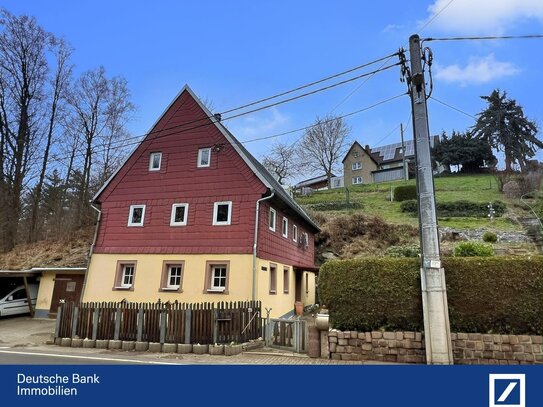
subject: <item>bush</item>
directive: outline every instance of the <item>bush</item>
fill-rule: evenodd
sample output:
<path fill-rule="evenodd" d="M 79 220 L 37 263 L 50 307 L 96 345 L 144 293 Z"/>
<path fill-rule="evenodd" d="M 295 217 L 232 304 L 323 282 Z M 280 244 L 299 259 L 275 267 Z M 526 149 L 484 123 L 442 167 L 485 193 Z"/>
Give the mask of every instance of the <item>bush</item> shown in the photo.
<path fill-rule="evenodd" d="M 316 211 L 330 211 L 350 209 L 359 209 L 364 208 L 362 204 L 358 202 L 354 202 L 348 203 L 340 201 L 335 202 L 324 202 L 313 204 L 305 205 L 310 209 Z"/>
<path fill-rule="evenodd" d="M 468 332 L 543 335 L 543 256 L 524 258 L 499 256 L 488 258 L 443 258 L 446 276 L 450 323 L 452 332 Z M 365 258 L 356 260 L 330 261 L 321 267 L 319 278 L 319 297 L 329 310 L 332 326 L 336 329 L 366 331 L 382 329 L 423 331 L 423 319 L 420 284 L 419 259 Z"/>
<path fill-rule="evenodd" d="M 409 246 L 391 246 L 385 251 L 385 255 L 392 257 L 402 257 L 415 258 L 420 255 L 420 245 L 411 245 Z"/>
<path fill-rule="evenodd" d="M 438 217 L 488 217 L 489 208 L 487 203 L 476 202 L 460 200 L 461 201 L 439 202 L 436 204 Z M 416 216 L 418 208 L 417 201 L 405 201 L 400 206 L 400 210 Z M 505 213 L 506 207 L 505 203 L 499 201 L 495 201 L 491 203 L 494 210 L 494 217 L 500 217 Z"/>
<path fill-rule="evenodd" d="M 393 200 L 396 201 L 401 202 L 399 201 L 416 200 L 417 198 L 416 189 L 416 185 L 406 185 L 402 186 L 399 186 L 394 189 L 393 196 Z"/>
<path fill-rule="evenodd" d="M 487 232 L 484 233 L 482 237 L 483 241 L 489 243 L 496 243 L 497 241 L 497 236 L 495 233 L 487 231 Z"/>
<path fill-rule="evenodd" d="M 460 243 L 454 248 L 454 256 L 459 257 L 477 257 L 475 256 L 485 257 L 492 256 L 494 253 L 492 246 L 488 244 L 468 241 Z"/>

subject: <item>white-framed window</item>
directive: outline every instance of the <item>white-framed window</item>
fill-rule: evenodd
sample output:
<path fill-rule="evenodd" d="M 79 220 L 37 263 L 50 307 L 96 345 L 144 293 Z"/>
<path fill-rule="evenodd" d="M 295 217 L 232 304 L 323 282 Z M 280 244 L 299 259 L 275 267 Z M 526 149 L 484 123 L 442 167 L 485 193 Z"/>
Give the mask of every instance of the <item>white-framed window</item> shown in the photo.
<path fill-rule="evenodd" d="M 282 236 L 286 238 L 288 238 L 288 219 L 285 217 L 283 217 L 282 220 Z"/>
<path fill-rule="evenodd" d="M 168 260 L 163 262 L 162 274 L 161 279 L 161 283 L 159 291 L 171 291 L 182 292 L 183 274 L 184 266 L 185 262 L 182 260 Z"/>
<path fill-rule="evenodd" d="M 352 182 L 353 186 L 355 184 L 362 184 L 362 177 L 360 176 L 356 176 L 358 177 L 354 177 L 352 178 Z"/>
<path fill-rule="evenodd" d="M 270 207 L 269 216 L 269 229 L 274 232 L 275 232 L 276 228 L 276 213 L 275 209 L 271 208 Z"/>
<path fill-rule="evenodd" d="M 362 167 L 362 163 L 360 162 L 353 162 L 352 165 L 352 170 L 360 170 Z"/>
<path fill-rule="evenodd" d="M 144 205 L 131 205 L 129 211 L 128 226 L 140 226 L 140 227 L 144 225 L 144 221 L 145 211 L 146 206 Z"/>
<path fill-rule="evenodd" d="M 169 265 L 168 267 L 168 271 L 166 287 L 172 289 L 177 289 L 180 287 L 181 283 L 182 266 L 180 265 Z"/>
<path fill-rule="evenodd" d="M 170 222 L 170 226 L 183 226 L 187 225 L 188 214 L 189 204 L 187 203 L 176 203 L 172 205 L 171 217 Z"/>
<path fill-rule="evenodd" d="M 340 179 L 336 179 L 333 181 L 334 187 L 340 187 L 341 185 L 341 181 Z"/>
<path fill-rule="evenodd" d="M 209 290 L 212 291 L 223 291 L 226 289 L 227 275 L 227 265 L 211 265 L 211 282 Z"/>
<path fill-rule="evenodd" d="M 122 271 L 120 283 L 120 287 L 125 288 L 131 288 L 133 284 L 134 280 L 135 272 L 135 268 L 134 264 L 123 264 L 122 267 Z"/>
<path fill-rule="evenodd" d="M 149 167 L 149 171 L 159 171 L 161 167 L 162 152 L 154 152 L 150 154 Z"/>
<path fill-rule="evenodd" d="M 298 240 L 298 230 L 297 226 L 293 224 L 292 229 L 292 238 L 294 242 L 297 242 Z"/>
<path fill-rule="evenodd" d="M 224 201 L 222 202 L 214 202 L 213 221 L 212 225 L 230 225 L 231 223 L 232 201 Z"/>
<path fill-rule="evenodd" d="M 358 158 L 360 154 L 359 153 L 358 151 L 354 151 L 353 153 L 353 157 L 356 158 Z"/>
<path fill-rule="evenodd" d="M 211 148 L 203 148 L 198 150 L 198 156 L 197 167 L 208 167 L 210 166 L 211 158 Z"/>

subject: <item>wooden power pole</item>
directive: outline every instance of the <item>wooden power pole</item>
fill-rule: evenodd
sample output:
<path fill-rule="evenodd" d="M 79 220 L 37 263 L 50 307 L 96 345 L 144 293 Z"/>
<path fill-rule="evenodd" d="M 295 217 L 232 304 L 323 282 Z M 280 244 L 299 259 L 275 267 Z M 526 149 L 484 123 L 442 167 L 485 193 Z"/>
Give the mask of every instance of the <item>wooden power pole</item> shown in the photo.
<path fill-rule="evenodd" d="M 421 273 L 422 302 L 423 306 L 426 353 L 427 364 L 452 364 L 453 360 L 445 278 L 445 274 L 441 264 L 434 187 L 430 149 L 430 140 L 426 99 L 424 73 L 422 69 L 420 39 L 418 35 L 412 35 L 409 42 L 410 46 L 411 79 L 410 92 L 412 107 L 413 126 L 416 164 L 416 178 L 421 249 L 422 258 Z"/>

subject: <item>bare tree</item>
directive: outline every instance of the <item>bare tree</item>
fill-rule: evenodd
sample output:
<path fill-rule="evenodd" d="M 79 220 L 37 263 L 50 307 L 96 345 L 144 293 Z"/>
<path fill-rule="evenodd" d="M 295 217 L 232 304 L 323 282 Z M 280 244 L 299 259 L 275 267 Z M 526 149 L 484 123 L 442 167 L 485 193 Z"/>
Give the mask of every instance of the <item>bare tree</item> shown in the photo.
<path fill-rule="evenodd" d="M 329 115 L 323 118 L 318 117 L 313 125 L 306 132 L 301 142 L 298 150 L 298 154 L 302 161 L 313 171 L 323 171 L 327 177 L 328 181 L 328 187 L 330 188 L 333 171 L 338 167 L 341 158 L 346 152 L 348 145 L 347 145 L 350 128 L 342 118 Z"/>
<path fill-rule="evenodd" d="M 0 251 L 9 251 L 15 246 L 21 210 L 21 199 L 25 178 L 30 170 L 29 159 L 34 149 L 40 121 L 41 108 L 48 71 L 46 52 L 52 36 L 43 30 L 32 17 L 24 16 L 17 17 L 2 9 L 0 13 L 0 26 L 2 30 L 0 34 L 0 166 L 2 170 L 0 185 L 1 206 L 0 223 L 3 232 L 0 238 Z"/>
<path fill-rule="evenodd" d="M 262 163 L 266 169 L 270 172 L 279 183 L 283 185 L 286 181 L 294 176 L 296 172 L 296 151 L 294 147 L 283 143 L 277 142 L 272 145 L 269 153 L 263 156 Z"/>

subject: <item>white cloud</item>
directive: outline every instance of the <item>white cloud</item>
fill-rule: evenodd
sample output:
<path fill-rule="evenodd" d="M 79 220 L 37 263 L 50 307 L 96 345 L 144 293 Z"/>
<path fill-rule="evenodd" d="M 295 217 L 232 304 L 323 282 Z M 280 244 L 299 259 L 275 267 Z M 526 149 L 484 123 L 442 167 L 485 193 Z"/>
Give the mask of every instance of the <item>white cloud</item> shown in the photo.
<path fill-rule="evenodd" d="M 273 107 L 267 112 L 263 114 L 266 116 L 260 115 L 257 116 L 253 115 L 244 117 L 240 123 L 233 123 L 232 127 L 234 128 L 233 133 L 241 140 L 272 135 L 273 132 L 289 121 L 287 116 L 281 114 L 277 108 Z"/>
<path fill-rule="evenodd" d="M 385 33 L 386 33 L 399 31 L 404 29 L 406 27 L 403 25 L 393 24 L 389 24 L 381 31 Z"/>
<path fill-rule="evenodd" d="M 435 78 L 446 82 L 459 83 L 463 86 L 470 84 L 480 84 L 489 82 L 496 79 L 517 74 L 520 70 L 514 64 L 507 62 L 499 62 L 495 58 L 493 53 L 485 57 L 474 57 L 470 58 L 468 63 L 464 68 L 457 65 L 442 66 L 435 64 Z"/>
<path fill-rule="evenodd" d="M 503 34 L 507 29 L 525 20 L 534 19 L 543 24 L 543 0 L 455 0 L 447 6 L 451 0 L 436 0 L 428 7 L 429 17 L 422 23 L 425 24 L 445 7 L 444 11 L 431 23 L 432 30 L 436 30 L 461 34 L 492 34 L 496 35 Z"/>

